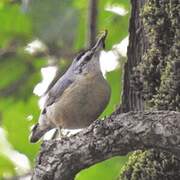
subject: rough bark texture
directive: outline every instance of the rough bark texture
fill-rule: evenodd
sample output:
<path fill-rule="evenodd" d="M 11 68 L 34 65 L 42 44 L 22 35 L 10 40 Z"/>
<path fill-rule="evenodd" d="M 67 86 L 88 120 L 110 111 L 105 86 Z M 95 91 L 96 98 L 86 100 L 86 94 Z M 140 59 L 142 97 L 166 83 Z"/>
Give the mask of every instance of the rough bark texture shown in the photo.
<path fill-rule="evenodd" d="M 123 100 L 123 111 L 142 110 L 143 108 L 147 110 L 171 110 L 180 111 L 180 29 L 180 1 L 178 0 L 131 0 L 132 4 L 132 13 L 129 32 L 130 32 L 130 42 L 128 50 L 128 61 L 125 68 L 125 82 Z M 180 180 L 180 163 L 174 160 L 173 156 L 169 153 L 163 153 L 163 151 L 146 151 L 144 152 L 136 153 L 131 156 L 130 161 L 122 173 L 119 179 L 128 180 L 150 180 L 154 179 L 163 180 Z"/>
<path fill-rule="evenodd" d="M 45 141 L 42 145 L 42 150 L 38 156 L 36 166 L 32 178 L 34 180 L 72 180 L 79 171 L 101 161 L 117 155 L 124 155 L 132 151 L 140 149 L 142 150 L 146 149 L 155 148 L 165 150 L 171 152 L 178 157 L 180 154 L 180 113 L 171 111 L 157 111 L 155 112 L 131 112 L 123 114 L 115 114 L 103 121 L 97 120 L 88 128 L 75 135 L 68 138 L 63 138 L 62 140 L 50 141 Z"/>
<path fill-rule="evenodd" d="M 124 81 L 123 92 L 122 101 L 121 112 L 126 112 L 130 111 L 139 110 L 139 111 L 144 109 L 143 98 L 141 94 L 142 93 L 137 92 L 135 88 L 133 87 L 131 82 L 132 80 L 133 68 L 137 66 L 140 61 L 141 63 L 142 55 L 146 49 L 146 39 L 145 34 L 140 16 L 140 12 L 141 6 L 142 8 L 144 4 L 144 0 L 140 0 L 136 1 L 132 0 L 132 6 L 130 22 L 129 29 L 129 41 L 128 52 L 127 57 L 128 55 L 128 60 L 124 67 Z M 143 86 L 139 86 L 140 89 Z"/>

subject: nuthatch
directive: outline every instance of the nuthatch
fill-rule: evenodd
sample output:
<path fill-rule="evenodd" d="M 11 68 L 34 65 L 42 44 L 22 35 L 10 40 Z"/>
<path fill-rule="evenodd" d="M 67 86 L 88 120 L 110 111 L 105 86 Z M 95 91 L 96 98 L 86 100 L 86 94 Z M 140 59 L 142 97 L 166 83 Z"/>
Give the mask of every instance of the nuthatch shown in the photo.
<path fill-rule="evenodd" d="M 99 38 L 96 43 L 93 47 L 79 54 L 73 61 L 71 65 L 64 75 L 60 78 L 48 92 L 46 101 L 43 109 L 40 115 L 38 122 L 32 130 L 32 133 L 29 140 L 33 143 L 37 142 L 46 132 L 53 128 L 78 129 L 83 128 L 89 126 L 92 122 L 98 118 L 107 105 L 109 101 L 111 92 L 108 84 L 104 78 L 101 71 L 100 66 L 99 57 L 100 59 L 100 51 L 105 47 L 105 41 L 107 34 L 106 30 Z"/>

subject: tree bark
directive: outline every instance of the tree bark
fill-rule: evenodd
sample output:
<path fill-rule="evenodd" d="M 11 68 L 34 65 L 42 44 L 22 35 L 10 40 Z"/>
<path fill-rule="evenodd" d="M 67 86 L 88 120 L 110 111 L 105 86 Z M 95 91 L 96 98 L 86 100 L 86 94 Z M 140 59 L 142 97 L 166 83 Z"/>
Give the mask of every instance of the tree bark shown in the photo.
<path fill-rule="evenodd" d="M 132 151 L 141 149 L 142 150 L 154 148 L 171 152 L 178 157 L 180 154 L 180 113 L 171 111 L 157 111 L 153 112 L 131 112 L 123 114 L 115 114 L 103 121 L 97 120 L 91 126 L 77 134 L 68 138 L 67 137 L 60 140 L 50 141 L 45 141 L 42 145 L 42 149 L 38 157 L 32 178 L 34 180 L 72 180 L 79 171 L 101 161 L 117 155 L 125 155 Z"/>
<path fill-rule="evenodd" d="M 132 11 L 129 30 L 130 34 L 128 53 L 128 60 L 125 66 L 124 89 L 123 98 L 123 103 L 121 107 L 121 111 L 126 112 L 136 110 L 170 110 L 180 111 L 180 63 L 179 59 L 180 55 L 180 42 L 179 44 L 180 35 L 179 31 L 180 27 L 179 21 L 180 17 L 180 7 L 179 0 L 167 0 L 163 1 L 155 0 L 131 0 L 132 6 Z M 164 180 L 180 180 L 180 162 L 175 162 L 174 164 L 173 158 L 170 153 L 164 153 L 161 151 L 150 151 L 142 157 L 142 154 L 137 156 L 136 154 L 132 155 L 131 159 L 121 175 L 119 179 L 130 180 L 149 180 L 153 179 Z"/>
<path fill-rule="evenodd" d="M 135 111 L 137 110 L 142 111 L 144 108 L 144 101 L 143 99 L 142 94 L 137 92 L 132 85 L 131 81 L 132 81 L 133 68 L 137 66 L 141 61 L 142 57 L 142 54 L 146 51 L 147 41 L 140 16 L 140 10 L 143 6 L 145 2 L 145 0 L 140 0 L 136 1 L 132 0 L 131 2 L 132 6 L 131 15 L 129 26 L 129 40 L 128 51 L 127 55 L 128 59 L 127 62 L 124 67 L 124 79 L 123 92 L 122 99 L 121 112 Z M 141 87 L 140 85 L 139 88 Z"/>

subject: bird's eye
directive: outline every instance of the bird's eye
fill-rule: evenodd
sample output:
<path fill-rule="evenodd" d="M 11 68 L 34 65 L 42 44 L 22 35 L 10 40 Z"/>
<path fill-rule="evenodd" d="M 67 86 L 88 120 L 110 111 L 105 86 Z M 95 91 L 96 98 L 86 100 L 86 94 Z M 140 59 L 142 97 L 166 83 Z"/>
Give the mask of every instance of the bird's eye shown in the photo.
<path fill-rule="evenodd" d="M 44 108 L 42 112 L 42 114 L 45 114 L 46 112 L 46 108 Z"/>
<path fill-rule="evenodd" d="M 87 51 L 83 51 L 79 53 L 76 58 L 76 61 L 79 61 L 81 58 L 86 52 Z"/>
<path fill-rule="evenodd" d="M 87 62 L 88 61 L 92 58 L 91 57 L 90 55 L 87 55 L 84 60 L 85 61 Z"/>

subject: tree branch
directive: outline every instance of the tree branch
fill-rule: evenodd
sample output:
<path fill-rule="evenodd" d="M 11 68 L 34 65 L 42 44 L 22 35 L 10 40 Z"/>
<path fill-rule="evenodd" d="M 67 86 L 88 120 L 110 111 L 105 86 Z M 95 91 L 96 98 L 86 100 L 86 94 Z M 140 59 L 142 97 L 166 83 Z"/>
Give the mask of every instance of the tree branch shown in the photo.
<path fill-rule="evenodd" d="M 89 17 L 88 24 L 89 22 L 88 27 L 88 41 L 86 42 L 89 42 L 89 47 L 92 47 L 94 44 L 96 39 L 97 31 L 97 24 L 98 8 L 98 0 L 89 0 Z"/>
<path fill-rule="evenodd" d="M 69 180 L 74 179 L 75 175 L 81 170 L 90 166 L 96 163 L 117 155 L 125 155 L 132 151 L 140 149 L 142 150 L 154 148 L 171 152 L 176 156 L 180 156 L 180 113 L 172 111 L 157 111 L 153 112 L 132 112 L 121 114 L 117 114 L 115 113 L 103 121 L 97 120 L 90 126 L 77 134 L 70 137 L 67 137 L 60 140 L 56 140 L 46 141 L 42 144 L 41 151 L 37 159 L 36 167 L 35 167 L 32 178 L 34 180 Z"/>

